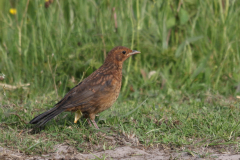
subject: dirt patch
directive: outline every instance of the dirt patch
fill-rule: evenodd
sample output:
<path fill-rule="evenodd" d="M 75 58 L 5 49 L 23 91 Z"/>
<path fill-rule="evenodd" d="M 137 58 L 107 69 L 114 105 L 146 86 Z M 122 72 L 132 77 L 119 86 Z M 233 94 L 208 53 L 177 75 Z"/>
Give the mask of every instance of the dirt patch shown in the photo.
<path fill-rule="evenodd" d="M 75 142 L 73 143 L 66 141 L 62 144 L 55 145 L 55 146 L 46 152 L 42 152 L 41 151 L 42 155 L 36 155 L 36 152 L 26 152 L 26 154 L 22 151 L 18 151 L 17 148 L 7 148 L 0 147 L 0 160 L 19 160 L 25 159 L 29 160 L 40 159 L 38 160 L 53 159 L 60 160 L 66 159 L 77 160 L 86 159 L 84 160 L 92 159 L 96 159 L 100 158 L 105 159 L 141 160 L 148 159 L 154 160 L 183 159 L 195 160 L 208 159 L 220 159 L 224 160 L 231 159 L 240 159 L 240 155 L 233 153 L 238 153 L 238 148 L 234 145 L 200 146 L 195 146 L 195 147 L 191 145 L 179 146 L 161 144 L 157 144 L 154 146 L 149 146 L 147 147 L 141 143 L 134 133 L 133 134 L 122 132 L 108 134 L 100 132 L 94 134 L 96 135 L 99 143 L 95 143 L 93 138 L 85 136 L 86 142 L 84 143 Z M 45 133 L 42 133 L 40 138 L 44 139 Z M 83 150 L 79 150 L 80 147 Z M 26 155 L 31 154 L 33 155 Z"/>
<path fill-rule="evenodd" d="M 24 159 L 28 160 L 39 159 L 37 160 L 54 159 L 74 159 L 76 160 L 102 158 L 108 159 L 137 160 L 146 160 L 144 159 L 158 160 L 163 159 L 161 160 L 178 159 L 200 160 L 203 159 L 213 159 L 230 160 L 228 159 L 234 160 L 238 160 L 240 157 L 240 155 L 221 154 L 213 153 L 212 153 L 205 157 L 200 157 L 199 155 L 187 152 L 181 152 L 177 153 L 176 151 L 167 151 L 159 149 L 146 150 L 142 148 L 141 149 L 139 148 L 127 146 L 120 147 L 113 150 L 108 150 L 99 152 L 95 152 L 84 154 L 77 152 L 76 152 L 74 148 L 68 145 L 57 145 L 56 147 L 55 145 L 56 151 L 56 152 L 43 155 L 39 156 L 27 155 L 1 147 L 0 148 L 0 159 L 7 160 L 19 159 L 20 160 Z"/>

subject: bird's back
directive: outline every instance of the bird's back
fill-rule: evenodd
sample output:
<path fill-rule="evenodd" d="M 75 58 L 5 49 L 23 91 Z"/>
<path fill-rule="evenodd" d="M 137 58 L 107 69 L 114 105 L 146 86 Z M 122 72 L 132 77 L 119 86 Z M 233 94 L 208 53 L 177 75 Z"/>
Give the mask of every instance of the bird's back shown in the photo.
<path fill-rule="evenodd" d="M 122 75 L 122 70 L 121 68 L 117 68 L 112 65 L 103 65 L 97 70 L 75 87 L 67 93 L 65 97 L 57 104 L 57 108 L 58 107 L 64 108 L 67 111 L 73 111 L 81 110 L 81 112 L 89 114 L 93 113 L 96 114 L 105 110 L 112 106 L 113 104 L 117 99 L 120 92 L 121 87 Z"/>

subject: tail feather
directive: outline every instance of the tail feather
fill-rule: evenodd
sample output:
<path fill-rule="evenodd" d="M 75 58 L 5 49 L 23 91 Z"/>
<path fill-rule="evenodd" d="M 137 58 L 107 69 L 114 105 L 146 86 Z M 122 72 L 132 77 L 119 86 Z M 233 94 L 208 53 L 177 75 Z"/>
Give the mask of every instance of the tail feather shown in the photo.
<path fill-rule="evenodd" d="M 46 123 L 59 114 L 65 110 L 58 107 L 55 107 L 39 115 L 32 119 L 29 123 L 32 124 L 37 124 L 36 127 L 41 127 L 45 125 Z"/>
<path fill-rule="evenodd" d="M 57 110 L 51 114 L 50 115 L 46 117 L 37 124 L 38 127 L 44 126 L 46 123 L 59 114 L 65 110 Z"/>

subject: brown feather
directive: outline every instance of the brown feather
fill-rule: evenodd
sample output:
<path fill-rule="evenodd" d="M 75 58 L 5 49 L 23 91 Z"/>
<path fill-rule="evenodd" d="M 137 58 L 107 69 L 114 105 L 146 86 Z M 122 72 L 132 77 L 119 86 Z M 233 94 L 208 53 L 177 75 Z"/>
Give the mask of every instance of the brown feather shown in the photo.
<path fill-rule="evenodd" d="M 118 97 L 120 92 L 122 79 L 122 66 L 124 61 L 133 54 L 141 53 L 140 52 L 131 50 L 125 47 L 120 46 L 112 49 L 108 54 L 102 66 L 85 79 L 68 92 L 55 106 L 58 110 L 69 111 L 74 112 L 79 110 L 84 113 L 86 118 L 90 118 L 94 124 L 97 128 L 95 121 L 95 115 L 111 107 Z M 29 122 L 34 124 L 40 121 L 45 123 L 44 118 L 48 121 L 56 115 L 52 114 L 48 119 L 49 112 L 46 116 L 41 119 L 41 116 L 33 119 L 33 120 Z M 59 114 L 61 113 L 55 112 Z M 51 110 L 47 111 L 50 112 Z"/>

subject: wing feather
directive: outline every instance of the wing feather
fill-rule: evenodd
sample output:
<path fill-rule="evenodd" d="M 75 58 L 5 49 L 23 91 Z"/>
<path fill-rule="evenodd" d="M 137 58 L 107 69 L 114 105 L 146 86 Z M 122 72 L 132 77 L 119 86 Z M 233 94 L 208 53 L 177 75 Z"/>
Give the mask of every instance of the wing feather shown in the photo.
<path fill-rule="evenodd" d="M 80 83 L 68 92 L 63 99 L 59 101 L 59 102 L 55 105 L 64 109 L 68 109 L 80 106 L 88 107 L 92 105 L 96 101 L 94 100 L 98 95 L 99 97 L 99 92 L 103 92 L 103 93 L 107 90 L 112 87 L 111 84 L 111 80 L 112 76 L 108 74 L 106 75 L 102 75 L 101 73 L 101 79 L 99 74 L 98 74 L 89 80 L 86 79 Z"/>

